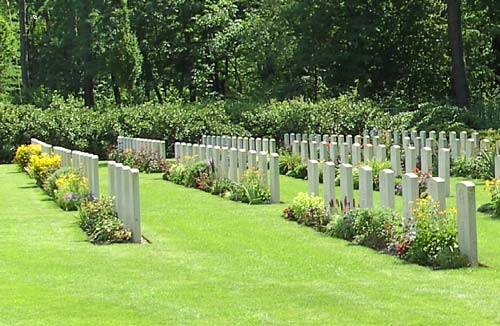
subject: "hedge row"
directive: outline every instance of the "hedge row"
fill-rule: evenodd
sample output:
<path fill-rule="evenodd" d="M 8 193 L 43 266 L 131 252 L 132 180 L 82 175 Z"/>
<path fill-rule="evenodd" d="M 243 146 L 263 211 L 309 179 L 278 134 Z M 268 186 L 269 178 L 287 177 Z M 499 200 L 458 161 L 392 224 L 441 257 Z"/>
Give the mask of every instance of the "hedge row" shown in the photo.
<path fill-rule="evenodd" d="M 175 103 L 161 105 L 155 104 L 147 104 L 125 107 L 112 107 L 88 109 L 76 102 L 57 99 L 47 108 L 37 108 L 29 105 L 19 106 L 0 103 L 0 162 L 11 162 L 16 146 L 28 142 L 31 137 L 35 137 L 55 145 L 95 153 L 104 158 L 115 143 L 118 135 L 159 139 L 165 140 L 170 146 L 167 150 L 171 152 L 173 142 L 177 140 L 195 142 L 199 140 L 203 134 L 222 134 L 266 136 L 282 139 L 283 134 L 288 132 L 329 133 L 336 132 L 356 134 L 365 129 L 375 128 L 382 129 L 405 129 L 409 128 L 443 130 L 461 130 L 465 127 L 459 123 L 461 113 L 457 108 L 427 105 L 422 106 L 418 111 L 395 114 L 382 109 L 370 100 L 357 100 L 351 95 L 344 95 L 337 98 L 313 103 L 299 99 L 286 101 L 273 101 L 269 103 L 251 105 L 246 103 L 215 101 L 217 102 L 191 104 Z"/>

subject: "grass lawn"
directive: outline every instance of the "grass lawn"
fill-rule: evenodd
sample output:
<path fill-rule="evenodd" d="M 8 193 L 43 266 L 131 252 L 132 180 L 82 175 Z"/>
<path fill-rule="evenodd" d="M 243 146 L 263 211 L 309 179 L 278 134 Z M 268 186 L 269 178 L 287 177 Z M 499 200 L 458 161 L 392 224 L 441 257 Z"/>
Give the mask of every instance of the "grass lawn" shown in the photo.
<path fill-rule="evenodd" d="M 19 173 L 14 165 L 0 165 L 0 178 L 0 325 L 182 325 L 285 324 L 354 325 L 500 325 L 500 221 L 478 212 L 479 260 L 488 267 L 469 269 L 438 271 L 405 263 L 393 257 L 326 236 L 281 218 L 281 211 L 298 192 L 307 190 L 307 181 L 282 177 L 281 187 L 284 204 L 253 206 L 234 202 L 162 181 L 160 175 L 141 175 L 141 202 L 143 233 L 153 243 L 144 245 L 124 244 L 97 246 L 90 244 L 76 223 L 77 213 L 61 211 L 24 173 Z M 477 185 L 478 203 L 488 202 L 483 185 Z M 106 168 L 100 170 L 102 193 L 107 189 Z M 454 198 L 449 198 L 449 205 L 454 205 Z"/>

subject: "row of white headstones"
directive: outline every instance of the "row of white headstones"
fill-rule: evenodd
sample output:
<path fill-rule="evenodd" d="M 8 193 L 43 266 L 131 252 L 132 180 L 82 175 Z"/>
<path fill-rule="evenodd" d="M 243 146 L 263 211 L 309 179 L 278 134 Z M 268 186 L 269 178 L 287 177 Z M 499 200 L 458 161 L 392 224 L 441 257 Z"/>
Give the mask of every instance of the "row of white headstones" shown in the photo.
<path fill-rule="evenodd" d="M 61 159 L 61 167 L 71 167 L 81 171 L 82 176 L 86 178 L 88 183 L 90 192 L 97 197 L 99 197 L 99 180 L 98 167 L 99 157 L 93 154 L 74 150 L 70 150 L 63 147 L 50 145 L 35 138 L 31 138 L 31 144 L 35 144 L 40 145 L 42 149 L 42 153 L 58 155 Z"/>
<path fill-rule="evenodd" d="M 161 158 L 166 158 L 166 152 L 165 141 L 152 139 L 140 138 L 134 138 L 130 137 L 118 136 L 117 141 L 117 148 L 122 151 L 130 150 L 141 151 L 146 151 L 158 154 Z"/>
<path fill-rule="evenodd" d="M 456 132 L 450 132 L 448 140 L 444 132 L 439 132 L 439 139 L 436 139 L 436 132 L 429 132 L 429 138 L 418 137 L 416 132 L 411 133 L 413 137 L 405 136 L 400 147 L 398 137 L 391 138 L 389 132 L 384 132 L 382 136 L 358 135 L 334 135 L 294 134 L 284 134 L 284 146 L 294 154 L 300 155 L 304 165 L 309 159 L 330 160 L 334 161 L 338 159 L 342 163 L 352 163 L 353 165 L 373 159 L 386 160 L 389 151 L 391 157 L 398 156 L 397 152 L 410 149 L 425 158 L 424 168 L 428 158 L 432 153 L 443 148 L 449 148 L 451 157 L 467 156 L 472 157 L 478 153 L 478 149 L 485 150 L 491 150 L 491 145 L 488 139 L 479 140 L 479 133 L 473 133 L 469 139 L 466 132 L 460 133 L 460 139 L 456 138 Z M 390 151 L 384 143 L 392 143 Z M 497 153 L 500 146 L 500 142 L 496 142 Z M 393 166 L 394 171 L 398 171 L 398 166 Z M 413 169 L 415 167 L 407 167 L 406 171 Z M 426 131 L 419 133 L 425 137 Z"/>
<path fill-rule="evenodd" d="M 247 170 L 251 170 L 258 171 L 261 185 L 269 188 L 271 195 L 271 203 L 280 203 L 279 157 L 277 153 L 265 151 L 247 150 L 243 148 L 238 148 L 206 144 L 194 144 L 182 142 L 176 142 L 174 145 L 174 154 L 177 162 L 184 163 L 189 160 L 210 162 L 213 166 L 216 179 L 228 179 L 232 181 L 241 183 Z"/>
<path fill-rule="evenodd" d="M 139 171 L 115 162 L 108 162 L 109 195 L 112 199 L 115 211 L 126 227 L 131 230 L 133 242 L 141 243 L 141 237 L 140 201 L 139 190 Z M 93 154 L 72 150 L 57 146 L 53 146 L 32 137 L 31 143 L 40 145 L 42 148 L 42 153 L 59 155 L 61 158 L 61 167 L 71 167 L 80 171 L 82 176 L 88 180 L 89 190 L 94 197 L 99 197 L 99 157 Z"/>
<path fill-rule="evenodd" d="M 475 184 L 469 181 L 456 184 L 456 196 L 459 246 L 462 253 L 468 257 L 472 266 L 478 266 L 476 215 Z M 403 225 L 407 225 L 413 216 L 413 209 L 419 196 L 419 177 L 413 173 L 405 173 L 402 181 L 403 201 Z M 326 210 L 329 215 L 336 213 L 339 208 L 336 203 L 335 183 L 336 167 L 334 162 L 325 162 L 322 167 L 323 173 L 324 194 L 323 196 Z M 352 166 L 343 162 L 340 166 L 340 202 L 344 205 L 343 210 L 353 209 L 355 205 Z M 380 207 L 395 208 L 395 171 L 388 169 L 383 169 L 379 174 Z M 372 168 L 368 166 L 361 166 L 359 170 L 359 208 L 373 208 L 373 181 Z M 434 177 L 427 180 L 428 193 L 432 200 L 436 202 L 440 210 L 446 210 L 446 193 L 445 180 L 439 177 Z M 320 196 L 319 187 L 319 164 L 317 160 L 308 160 L 308 192 L 313 195 Z"/>

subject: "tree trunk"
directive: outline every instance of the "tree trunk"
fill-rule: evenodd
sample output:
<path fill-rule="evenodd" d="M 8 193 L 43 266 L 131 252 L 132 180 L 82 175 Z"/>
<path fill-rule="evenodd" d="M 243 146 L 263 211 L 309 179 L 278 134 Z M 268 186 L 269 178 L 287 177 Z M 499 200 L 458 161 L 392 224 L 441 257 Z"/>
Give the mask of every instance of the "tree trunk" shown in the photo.
<path fill-rule="evenodd" d="M 94 106 L 95 104 L 94 91 L 93 76 L 90 74 L 85 74 L 84 79 L 84 102 L 85 106 L 90 107 Z"/>
<path fill-rule="evenodd" d="M 457 105 L 464 107 L 468 104 L 468 89 L 465 70 L 461 22 L 461 0 L 447 0 L 448 22 L 448 33 L 450 42 L 452 65 L 451 69 L 452 75 L 452 84 Z"/>
<path fill-rule="evenodd" d="M 21 55 L 20 60 L 22 76 L 22 80 L 23 88 L 29 88 L 29 69 L 28 65 L 29 61 L 28 48 L 27 22 L 26 5 L 26 0 L 19 0 L 19 15 L 20 37 L 20 49 Z"/>
<path fill-rule="evenodd" d="M 112 83 L 113 87 L 113 91 L 115 100 L 115 102 L 118 106 L 122 104 L 121 94 L 119 86 L 116 81 L 116 76 L 115 78 L 114 74 L 111 74 Z"/>

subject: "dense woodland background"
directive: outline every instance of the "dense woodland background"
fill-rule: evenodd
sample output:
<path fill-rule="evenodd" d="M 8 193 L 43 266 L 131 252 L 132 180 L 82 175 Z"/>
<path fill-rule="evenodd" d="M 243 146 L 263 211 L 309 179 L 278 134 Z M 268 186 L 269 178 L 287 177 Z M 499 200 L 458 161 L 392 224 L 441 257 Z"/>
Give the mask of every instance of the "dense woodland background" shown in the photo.
<path fill-rule="evenodd" d="M 19 102 L 37 101 L 56 92 L 65 97 L 70 95 L 83 98 L 87 105 L 112 99 L 117 103 L 163 102 L 173 98 L 188 101 L 204 99 L 285 99 L 299 96 L 312 100 L 333 97 L 355 88 L 360 97 L 372 97 L 412 104 L 432 100 L 454 102 L 456 98 L 452 83 L 452 36 L 448 27 L 457 25 L 452 12 L 461 11 L 463 46 L 468 90 L 472 103 L 497 91 L 500 81 L 500 2 L 495 0 L 351 0 L 347 1 L 243 0 L 128 0 L 72 0 L 3 0 L 0 15 L 0 75 L 2 95 Z M 19 93 L 22 84 L 20 44 L 25 44 L 26 73 L 25 88 L 30 91 L 26 94 Z M 20 42 L 20 32 L 26 30 L 24 42 Z M 26 16 L 26 24 L 20 24 L 18 18 Z"/>
<path fill-rule="evenodd" d="M 105 112 L 118 108 L 122 115 L 139 110 L 142 118 L 175 108 L 178 118 L 185 111 L 194 116 L 207 106 L 222 108 L 226 120 L 252 133 L 276 136 L 289 131 L 319 131 L 351 132 L 381 123 L 380 112 L 392 116 L 393 120 L 385 126 L 431 128 L 436 121 L 429 117 L 440 117 L 441 125 L 480 128 L 500 128 L 500 0 L 356 0 L 342 1 L 320 0 L 90 0 L 0 0 L 0 103 L 4 117 L 32 111 L 34 107 L 63 113 L 62 107 L 91 107 L 92 112 Z M 152 132 L 131 129 L 121 124 L 115 131 L 136 136 L 154 136 Z M 290 107 L 297 112 L 304 110 L 310 113 L 304 117 L 292 116 L 276 130 L 281 114 L 290 115 Z M 329 126 L 320 120 L 328 113 L 341 114 Z M 26 131 L 12 143 L 24 140 L 33 127 L 16 127 Z M 199 132 L 218 129 L 204 126 Z M 353 122 L 353 113 L 361 118 Z M 368 114 L 374 107 L 378 114 Z M 378 120 L 365 120 L 374 115 Z"/>

